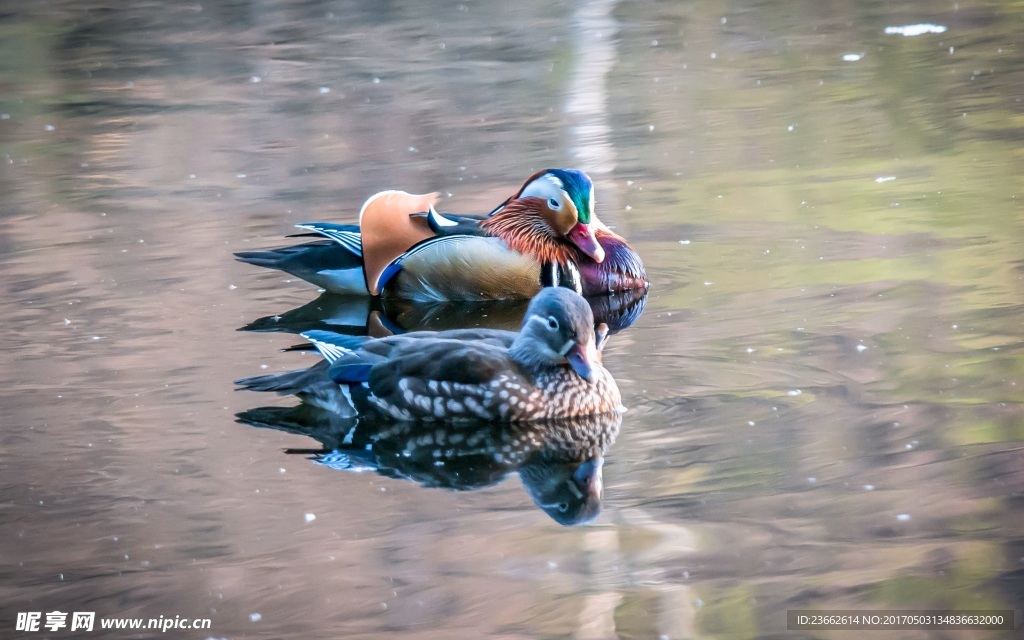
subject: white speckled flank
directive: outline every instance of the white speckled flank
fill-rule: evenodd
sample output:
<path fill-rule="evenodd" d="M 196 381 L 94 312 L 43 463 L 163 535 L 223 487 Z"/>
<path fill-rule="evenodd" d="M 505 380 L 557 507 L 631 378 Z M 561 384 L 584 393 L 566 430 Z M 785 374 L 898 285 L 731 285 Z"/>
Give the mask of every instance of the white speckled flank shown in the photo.
<path fill-rule="evenodd" d="M 590 383 L 586 382 L 566 366 L 549 373 L 542 374 L 536 381 L 536 388 L 531 391 L 520 408 L 520 413 L 514 419 L 531 420 L 559 418 L 570 416 L 599 414 L 615 410 L 621 403 L 621 397 L 617 386 L 609 373 L 602 367 L 594 367 L 594 381 Z"/>
<path fill-rule="evenodd" d="M 606 369 L 599 365 L 594 368 L 594 381 L 589 383 L 581 378 L 568 366 L 555 367 L 540 374 L 531 381 L 527 375 L 502 374 L 485 384 L 469 384 L 445 381 L 402 378 L 397 385 L 399 392 L 386 399 L 371 394 L 369 400 L 386 415 L 399 420 L 461 420 L 530 421 L 598 414 L 614 411 L 621 405 L 621 397 L 616 384 Z"/>

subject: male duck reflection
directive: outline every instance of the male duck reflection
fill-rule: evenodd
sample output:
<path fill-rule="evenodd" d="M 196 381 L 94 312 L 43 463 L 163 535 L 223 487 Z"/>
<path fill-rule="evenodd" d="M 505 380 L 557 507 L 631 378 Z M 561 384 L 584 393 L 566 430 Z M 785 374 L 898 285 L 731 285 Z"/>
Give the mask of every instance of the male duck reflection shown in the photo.
<path fill-rule="evenodd" d="M 314 330 L 379 337 L 419 330 L 439 331 L 461 328 L 480 328 L 518 330 L 530 300 L 495 300 L 468 302 L 432 302 L 347 296 L 322 292 L 318 298 L 294 309 L 258 318 L 238 330 L 264 332 L 304 333 Z M 647 290 L 634 290 L 587 298 L 593 312 L 596 324 L 607 323 L 610 335 L 614 335 L 635 323 L 645 310 Z"/>
<path fill-rule="evenodd" d="M 537 506 L 562 525 L 577 525 L 592 521 L 601 511 L 603 496 L 602 468 L 605 454 L 616 438 L 621 422 L 621 414 L 615 412 L 569 419 L 512 424 L 478 421 L 438 422 L 391 422 L 341 418 L 331 412 L 304 404 L 293 407 L 262 407 L 239 413 L 239 421 L 250 425 L 281 430 L 314 438 L 322 444 L 322 449 L 289 449 L 286 453 L 311 455 L 317 464 L 349 472 L 375 471 L 383 476 L 412 481 L 424 487 L 462 491 L 482 489 L 502 482 L 508 474 L 518 472 L 523 485 Z"/>
<path fill-rule="evenodd" d="M 283 270 L 334 293 L 378 296 L 416 300 L 450 300 L 529 299 L 545 286 L 564 286 L 588 296 L 648 287 L 642 261 L 624 240 L 595 217 L 593 184 L 587 174 L 574 169 L 550 169 L 533 175 L 515 194 L 487 215 L 440 215 L 432 208 L 439 194 L 415 195 L 400 191 L 385 191 L 372 196 L 362 207 L 358 225 L 311 223 L 296 226 L 329 239 L 275 250 L 235 253 L 239 260 L 256 265 Z"/>
<path fill-rule="evenodd" d="M 466 329 L 436 332 L 416 332 L 378 339 L 313 331 L 303 334 L 326 359 L 308 370 L 248 378 L 237 381 L 241 388 L 297 395 L 305 401 L 344 416 L 371 414 L 404 421 L 486 420 L 508 422 L 554 419 L 605 413 L 621 409 L 621 396 L 615 381 L 601 363 L 601 353 L 608 330 L 603 324 L 595 334 L 592 310 L 584 298 L 567 288 L 544 288 L 530 303 L 518 333 L 491 329 Z"/>

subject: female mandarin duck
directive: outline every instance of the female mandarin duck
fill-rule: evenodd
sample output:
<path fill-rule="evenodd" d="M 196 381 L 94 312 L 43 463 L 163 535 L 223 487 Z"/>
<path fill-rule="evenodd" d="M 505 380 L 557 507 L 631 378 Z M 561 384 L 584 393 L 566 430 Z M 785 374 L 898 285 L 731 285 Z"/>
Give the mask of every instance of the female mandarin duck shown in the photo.
<path fill-rule="evenodd" d="M 623 238 L 604 226 L 594 214 L 594 185 L 585 173 L 572 169 L 549 169 L 533 175 L 515 194 L 487 215 L 440 215 L 432 208 L 439 194 L 415 195 L 399 191 L 385 191 L 372 196 L 362 207 L 358 226 L 317 223 L 297 225 L 315 235 L 322 235 L 330 239 L 276 250 L 236 253 L 244 262 L 286 271 L 334 293 L 382 296 L 418 300 L 474 300 L 530 298 L 545 286 L 563 285 L 589 296 L 648 287 L 643 263 Z"/>
<path fill-rule="evenodd" d="M 483 420 L 507 422 L 545 420 L 600 414 L 620 409 L 621 399 L 616 383 L 601 362 L 600 354 L 608 330 L 602 325 L 595 334 L 592 311 L 584 298 L 565 287 L 544 288 L 531 302 L 518 333 L 499 330 L 470 329 L 435 332 L 417 332 L 377 339 L 315 331 L 304 334 L 326 359 L 308 370 L 238 380 L 237 384 L 246 389 L 299 395 L 304 401 L 348 417 L 373 414 L 404 421 L 438 421 Z"/>

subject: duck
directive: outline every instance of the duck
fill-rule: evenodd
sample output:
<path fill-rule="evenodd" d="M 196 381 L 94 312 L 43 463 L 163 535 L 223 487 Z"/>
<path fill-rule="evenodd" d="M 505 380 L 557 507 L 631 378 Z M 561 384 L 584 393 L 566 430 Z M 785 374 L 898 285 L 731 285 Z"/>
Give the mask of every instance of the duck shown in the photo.
<path fill-rule="evenodd" d="M 613 378 L 601 361 L 608 333 L 607 325 L 595 326 L 591 308 L 583 296 L 565 287 L 545 287 L 531 300 L 518 332 L 490 329 L 457 329 L 437 332 L 421 331 L 375 339 L 316 330 L 302 334 L 325 359 L 306 370 L 246 378 L 236 381 L 238 388 L 291 395 L 344 417 L 371 415 L 398 421 L 445 421 L 478 420 L 512 423 L 577 417 L 621 410 L 621 394 Z"/>
<path fill-rule="evenodd" d="M 332 293 L 425 301 L 477 301 L 497 299 L 530 299 L 544 286 L 564 286 L 589 297 L 649 287 L 643 262 L 627 242 L 596 217 L 593 181 L 579 169 L 546 169 L 531 176 L 515 193 L 487 214 L 440 214 L 434 209 L 439 193 L 413 194 L 396 190 L 382 191 L 370 197 L 360 210 L 358 224 L 306 223 L 295 225 L 304 231 L 296 236 L 316 236 L 324 239 L 272 250 L 238 252 L 234 256 L 244 263 L 285 271 Z"/>

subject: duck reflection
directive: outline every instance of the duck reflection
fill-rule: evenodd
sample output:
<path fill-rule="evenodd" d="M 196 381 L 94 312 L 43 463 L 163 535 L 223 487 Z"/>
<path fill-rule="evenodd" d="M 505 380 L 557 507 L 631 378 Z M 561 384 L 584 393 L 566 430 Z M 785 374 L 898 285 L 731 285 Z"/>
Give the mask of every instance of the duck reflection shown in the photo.
<path fill-rule="evenodd" d="M 484 302 L 458 302 L 426 303 L 403 300 L 392 300 L 345 296 L 325 292 L 308 304 L 278 315 L 263 317 L 239 329 L 245 331 L 301 333 L 312 330 L 325 330 L 352 335 L 368 335 L 380 337 L 418 330 L 443 330 L 459 328 L 488 328 L 512 330 L 518 329 L 530 300 L 496 300 Z M 614 334 L 633 325 L 643 312 L 647 298 L 647 290 L 631 290 L 613 294 L 588 298 L 596 323 L 608 324 L 610 334 Z"/>
<path fill-rule="evenodd" d="M 261 407 L 237 414 L 240 423 L 312 437 L 323 445 L 318 449 L 289 449 L 285 453 L 307 455 L 317 464 L 344 471 L 375 471 L 383 476 L 408 480 L 426 487 L 461 491 L 479 489 L 500 483 L 515 471 L 536 505 L 561 525 L 580 525 L 594 520 L 601 511 L 603 496 L 602 469 L 605 453 L 617 437 L 622 415 L 616 412 L 569 419 L 524 423 L 462 422 L 443 423 L 387 422 L 366 418 L 352 419 L 306 404 L 291 407 Z"/>

